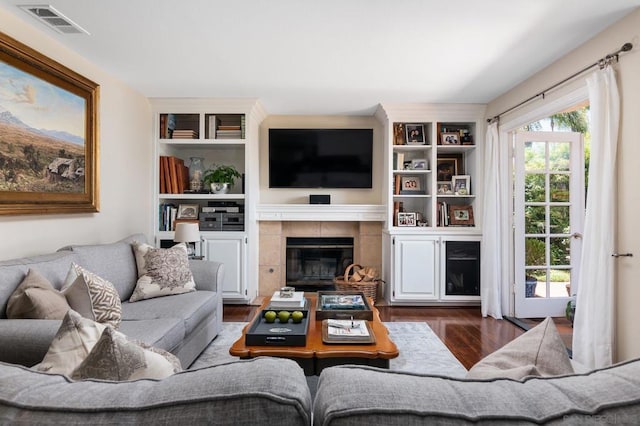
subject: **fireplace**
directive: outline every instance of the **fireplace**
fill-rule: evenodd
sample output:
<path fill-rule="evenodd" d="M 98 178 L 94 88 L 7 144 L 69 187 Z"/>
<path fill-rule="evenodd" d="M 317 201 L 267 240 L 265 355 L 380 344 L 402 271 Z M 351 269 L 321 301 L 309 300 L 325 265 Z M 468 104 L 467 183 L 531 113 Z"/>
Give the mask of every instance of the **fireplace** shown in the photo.
<path fill-rule="evenodd" d="M 353 262 L 354 239 L 349 237 L 286 237 L 286 284 L 302 291 L 334 290 L 333 277 L 342 275 L 346 267 Z"/>

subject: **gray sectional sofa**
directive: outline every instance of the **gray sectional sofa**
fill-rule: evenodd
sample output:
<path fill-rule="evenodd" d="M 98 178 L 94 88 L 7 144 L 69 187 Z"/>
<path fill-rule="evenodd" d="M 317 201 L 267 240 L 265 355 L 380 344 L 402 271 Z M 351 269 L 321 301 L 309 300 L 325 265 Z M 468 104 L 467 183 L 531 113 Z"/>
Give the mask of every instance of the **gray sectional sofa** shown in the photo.
<path fill-rule="evenodd" d="M 136 259 L 131 245 L 131 241 L 146 242 L 144 234 L 136 234 L 114 243 L 91 245 L 73 245 L 65 247 L 54 253 L 0 262 L 0 361 L 31 366 L 42 361 L 60 325 L 61 320 L 7 319 L 6 310 L 8 299 L 24 278 L 29 269 L 33 268 L 49 280 L 54 287 L 60 289 L 73 262 L 109 281 L 115 286 L 122 302 L 122 321 L 118 330 L 128 336 L 172 353 L 180 359 L 183 368 L 187 368 L 220 331 L 223 313 L 221 285 L 224 267 L 221 263 L 205 261 L 189 261 L 197 291 L 182 294 L 143 300 L 132 303 L 127 302 L 136 285 L 137 277 Z"/>
<path fill-rule="evenodd" d="M 56 253 L 0 263 L 0 424 L 34 425 L 43 424 L 201 425 L 253 425 L 258 424 L 336 426 L 477 424 L 481 425 L 548 424 L 561 425 L 640 424 L 640 359 L 585 373 L 522 379 L 462 379 L 407 373 L 353 365 L 327 368 L 321 373 L 313 401 L 302 369 L 294 361 L 277 358 L 257 358 L 180 372 L 161 380 L 147 379 L 119 382 L 100 380 L 73 381 L 64 375 L 40 372 L 26 367 L 42 360 L 60 324 L 60 320 L 8 320 L 5 314 L 7 299 L 30 268 L 35 268 L 59 289 L 72 261 L 113 282 L 122 300 L 123 320 L 119 328 L 124 334 L 174 353 L 186 368 L 218 333 L 222 318 L 222 297 L 217 287 L 222 277 L 222 265 L 210 262 L 194 261 L 191 265 L 198 291 L 131 303 L 127 302 L 136 282 L 136 265 L 130 242 L 145 237 L 136 235 L 112 244 L 67 247 Z"/>

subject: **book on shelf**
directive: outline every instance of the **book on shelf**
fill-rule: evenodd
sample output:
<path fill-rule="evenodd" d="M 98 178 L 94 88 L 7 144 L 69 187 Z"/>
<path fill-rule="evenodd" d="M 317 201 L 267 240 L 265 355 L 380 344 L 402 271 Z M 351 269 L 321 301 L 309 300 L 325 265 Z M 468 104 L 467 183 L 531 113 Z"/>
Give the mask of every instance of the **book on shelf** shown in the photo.
<path fill-rule="evenodd" d="M 182 194 L 189 187 L 188 167 L 184 165 L 184 160 L 171 156 L 160 156 L 159 160 L 160 164 L 159 178 L 160 182 L 159 183 L 160 193 L 167 194 Z"/>
<path fill-rule="evenodd" d="M 394 153 L 394 165 L 393 163 L 394 170 L 403 170 L 404 168 L 404 156 L 405 154 L 401 152 L 397 152 L 399 153 Z"/>
<path fill-rule="evenodd" d="M 160 114 L 160 139 L 171 139 L 176 125 L 176 119 L 175 114 Z"/>
<path fill-rule="evenodd" d="M 193 130 L 187 129 L 177 129 L 173 131 L 172 138 L 175 139 L 197 139 L 199 136 L 198 132 Z"/>
<path fill-rule="evenodd" d="M 293 309 L 298 308 L 304 308 L 305 304 L 304 291 L 295 291 L 291 297 L 284 297 L 280 295 L 280 291 L 275 291 L 271 298 L 269 306 L 273 308 Z"/>
<path fill-rule="evenodd" d="M 394 193 L 395 195 L 399 195 L 400 194 L 401 186 L 401 176 L 399 175 L 394 175 Z"/>
<path fill-rule="evenodd" d="M 216 129 L 217 123 L 217 119 L 215 115 L 209 115 L 207 119 L 207 137 L 212 140 L 215 136 Z"/>
<path fill-rule="evenodd" d="M 172 203 L 162 203 L 159 207 L 159 231 L 171 231 L 174 229 L 177 212 L 177 206 Z"/>

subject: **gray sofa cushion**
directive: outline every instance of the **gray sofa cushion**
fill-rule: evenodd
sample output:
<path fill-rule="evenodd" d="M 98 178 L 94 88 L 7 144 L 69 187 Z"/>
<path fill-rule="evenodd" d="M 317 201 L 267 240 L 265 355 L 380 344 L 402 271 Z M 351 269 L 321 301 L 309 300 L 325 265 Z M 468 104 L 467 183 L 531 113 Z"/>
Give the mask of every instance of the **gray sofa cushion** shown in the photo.
<path fill-rule="evenodd" d="M 123 319 L 129 320 L 136 319 L 150 319 L 172 317 L 184 319 L 184 323 L 186 333 L 191 333 L 200 322 L 205 318 L 215 312 L 217 308 L 216 303 L 216 293 L 205 291 L 194 292 L 155 298 L 133 302 L 122 302 Z"/>
<path fill-rule="evenodd" d="M 413 374 L 356 366 L 334 367 L 323 370 L 319 379 L 317 394 L 314 403 L 314 425 L 380 425 L 437 424 L 529 424 L 533 423 L 568 424 L 601 424 L 602 418 L 615 418 L 619 424 L 636 424 L 640 416 L 640 359 L 580 375 L 533 377 L 520 381 L 510 379 L 472 380 Z"/>
<path fill-rule="evenodd" d="M 121 300 L 128 300 L 132 293 L 137 280 L 137 268 L 135 258 L 131 244 L 134 241 L 146 242 L 146 237 L 142 234 L 136 234 L 111 244 L 83 245 L 73 245 L 64 247 L 59 250 L 64 251 L 73 251 L 77 256 L 77 263 L 87 270 L 111 282 L 117 290 Z"/>
<path fill-rule="evenodd" d="M 56 253 L 10 260 L 0 262 L 0 318 L 6 318 L 6 312 L 7 302 L 10 296 L 22 281 L 30 268 L 35 269 L 51 283 L 54 288 L 61 289 L 72 261 L 77 261 L 76 254 L 68 252 L 60 252 Z"/>
<path fill-rule="evenodd" d="M 162 318 L 143 320 L 134 320 L 122 321 L 119 330 L 121 332 L 131 339 L 136 339 L 148 344 L 171 352 L 180 345 L 185 337 L 184 321 L 179 318 Z"/>
<path fill-rule="evenodd" d="M 282 426 L 310 424 L 311 396 L 302 370 L 294 361 L 274 358 L 258 358 L 251 360 L 234 362 L 201 369 L 184 371 L 161 380 L 148 379 L 126 382 L 93 381 L 73 382 L 64 376 L 35 372 L 19 366 L 0 362 L 0 424 L 103 424 L 170 425 L 187 424 L 238 425 L 272 424 Z"/>
<path fill-rule="evenodd" d="M 5 319 L 0 321 L 0 360 L 11 363 L 22 364 L 28 366 L 32 366 L 42 361 L 49 347 L 61 324 L 61 320 Z"/>

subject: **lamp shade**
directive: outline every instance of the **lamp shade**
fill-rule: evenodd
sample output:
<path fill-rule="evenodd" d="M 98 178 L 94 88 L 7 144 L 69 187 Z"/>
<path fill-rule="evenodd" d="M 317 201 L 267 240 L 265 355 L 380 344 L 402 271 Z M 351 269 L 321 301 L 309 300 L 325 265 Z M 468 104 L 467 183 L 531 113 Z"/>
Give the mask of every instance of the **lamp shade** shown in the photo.
<path fill-rule="evenodd" d="M 177 242 L 195 242 L 200 241 L 199 223 L 178 223 L 175 228 L 174 241 Z"/>

